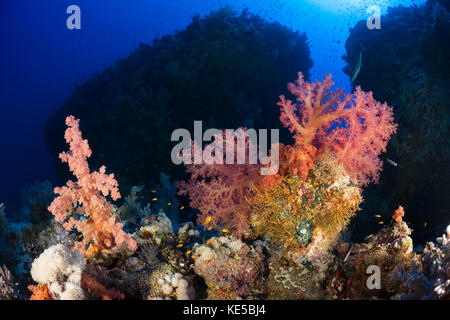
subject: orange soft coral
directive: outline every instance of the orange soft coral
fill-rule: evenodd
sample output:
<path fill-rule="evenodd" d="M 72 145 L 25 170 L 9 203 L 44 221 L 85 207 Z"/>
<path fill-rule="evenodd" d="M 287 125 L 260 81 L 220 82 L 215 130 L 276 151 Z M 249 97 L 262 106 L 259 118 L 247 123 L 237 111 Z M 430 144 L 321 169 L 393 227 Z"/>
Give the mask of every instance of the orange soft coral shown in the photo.
<path fill-rule="evenodd" d="M 381 163 L 378 157 L 379 153 L 385 151 L 387 143 L 390 137 L 396 130 L 397 126 L 393 122 L 393 116 L 392 109 L 385 104 L 381 104 L 374 99 L 371 92 L 367 93 L 363 91 L 358 87 L 353 95 L 344 93 L 343 90 L 330 90 L 334 84 L 329 74 L 323 82 L 309 83 L 303 80 L 303 76 L 300 72 L 298 79 L 295 83 L 290 83 L 288 87 L 291 93 L 297 97 L 297 104 L 281 95 L 279 105 L 281 109 L 280 121 L 294 134 L 295 142 L 295 148 L 285 155 L 290 166 L 291 173 L 305 179 L 313 164 L 313 160 L 325 150 L 330 150 L 345 167 L 348 173 L 359 180 L 362 185 L 366 185 L 371 181 L 378 182 Z"/>
<path fill-rule="evenodd" d="M 32 297 L 31 295 L 30 300 L 54 300 L 51 296 L 47 285 L 30 285 L 27 287 L 32 293 Z"/>
<path fill-rule="evenodd" d="M 76 248 L 84 255 L 86 247 L 91 242 L 102 248 L 108 249 L 125 244 L 131 250 L 136 250 L 136 243 L 130 236 L 122 230 L 123 225 L 113 214 L 113 205 L 105 199 L 109 194 L 114 201 L 121 197 L 113 174 L 108 175 L 104 173 L 106 169 L 103 165 L 98 172 L 90 172 L 87 160 L 92 154 L 87 140 L 83 140 L 79 127 L 79 121 L 70 115 L 65 121 L 68 127 L 65 133 L 65 138 L 70 147 L 70 151 L 61 153 L 60 158 L 63 162 L 67 162 L 77 181 L 68 181 L 66 186 L 55 188 L 55 193 L 59 195 L 51 204 L 48 209 L 55 217 L 56 221 L 63 223 L 66 230 L 71 230 L 75 228 L 83 234 L 83 240 L 76 244 Z M 84 219 L 76 219 L 77 215 L 84 216 Z"/>
<path fill-rule="evenodd" d="M 394 212 L 393 219 L 396 223 L 396 224 L 400 224 L 405 213 L 404 210 L 405 209 L 401 206 L 399 206 L 397 210 Z"/>

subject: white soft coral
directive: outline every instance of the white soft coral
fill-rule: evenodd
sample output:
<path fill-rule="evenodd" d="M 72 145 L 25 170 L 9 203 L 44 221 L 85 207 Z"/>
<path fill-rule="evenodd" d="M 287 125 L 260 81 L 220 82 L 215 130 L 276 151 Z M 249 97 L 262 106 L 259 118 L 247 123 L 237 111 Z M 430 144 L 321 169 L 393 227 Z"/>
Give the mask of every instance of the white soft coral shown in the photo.
<path fill-rule="evenodd" d="M 33 280 L 41 284 L 46 284 L 51 292 L 58 298 L 62 300 L 78 300 L 86 298 L 80 285 L 82 274 L 85 267 L 84 258 L 77 252 L 73 252 L 66 246 L 62 244 L 58 244 L 48 248 L 32 263 L 31 274 Z"/>

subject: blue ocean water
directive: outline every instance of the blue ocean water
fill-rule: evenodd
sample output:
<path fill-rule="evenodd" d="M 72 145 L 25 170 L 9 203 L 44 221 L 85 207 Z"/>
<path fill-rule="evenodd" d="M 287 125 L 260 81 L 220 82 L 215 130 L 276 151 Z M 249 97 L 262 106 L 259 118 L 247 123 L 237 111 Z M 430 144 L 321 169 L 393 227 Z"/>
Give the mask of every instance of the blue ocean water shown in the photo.
<path fill-rule="evenodd" d="M 367 8 L 371 5 L 379 5 L 383 14 L 389 6 L 420 4 L 426 1 L 324 0 L 143 0 L 126 1 L 52 0 L 40 1 L 17 0 L 0 2 L 0 31 L 2 35 L 0 57 L 0 203 L 5 202 L 9 209 L 18 210 L 20 203 L 20 189 L 26 184 L 48 179 L 55 182 L 56 177 L 53 164 L 43 137 L 43 127 L 46 119 L 52 110 L 57 108 L 70 96 L 75 85 L 84 81 L 92 74 L 112 64 L 115 60 L 126 56 L 138 47 L 139 43 L 151 43 L 153 39 L 186 27 L 196 13 L 205 14 L 229 4 L 239 11 L 246 8 L 270 21 L 277 21 L 293 29 L 307 34 L 314 64 L 311 73 L 311 80 L 322 79 L 324 73 L 332 73 L 338 86 L 350 91 L 350 83 L 347 75 L 342 72 L 345 41 L 349 34 L 348 29 L 360 20 L 368 18 Z M 67 30 L 66 25 L 66 8 L 74 3 L 81 8 L 81 30 Z"/>

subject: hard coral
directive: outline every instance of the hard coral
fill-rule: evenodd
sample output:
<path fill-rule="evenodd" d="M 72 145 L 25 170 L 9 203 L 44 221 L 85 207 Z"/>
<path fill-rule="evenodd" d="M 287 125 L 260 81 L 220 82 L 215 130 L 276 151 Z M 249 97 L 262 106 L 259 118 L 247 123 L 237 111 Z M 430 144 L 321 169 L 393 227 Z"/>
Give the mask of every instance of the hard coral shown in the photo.
<path fill-rule="evenodd" d="M 232 299 L 248 297 L 249 295 L 261 293 L 262 287 L 262 279 L 264 264 L 264 256 L 261 252 L 260 248 L 254 248 L 237 239 L 230 237 L 214 237 L 204 244 L 194 246 L 194 250 L 195 260 L 194 269 L 197 274 L 203 277 L 208 287 L 209 294 L 209 298 L 216 299 Z"/>
<path fill-rule="evenodd" d="M 381 152 L 385 151 L 387 143 L 390 137 L 396 130 L 396 126 L 393 122 L 392 109 L 386 104 L 381 104 L 374 99 L 371 92 L 367 93 L 357 87 L 354 94 L 347 94 L 341 90 L 330 90 L 334 84 L 331 79 L 332 75 L 327 75 L 323 82 L 308 83 L 303 78 L 303 74 L 299 73 L 297 81 L 289 84 L 288 88 L 293 95 L 297 96 L 297 104 L 281 95 L 279 105 L 281 109 L 281 122 L 293 133 L 296 142 L 294 150 L 288 156 L 288 161 L 291 166 L 290 171 L 304 179 L 313 165 L 313 160 L 325 150 L 330 150 L 345 167 L 348 173 L 353 177 L 358 178 L 362 185 L 366 185 L 371 181 L 378 182 L 381 163 L 377 156 Z"/>
<path fill-rule="evenodd" d="M 99 170 L 91 173 L 87 160 L 92 153 L 87 140 L 83 140 L 79 127 L 79 121 L 70 115 L 65 121 L 68 127 L 65 133 L 66 142 L 70 145 L 70 151 L 61 153 L 60 158 L 63 162 L 67 162 L 70 169 L 77 178 L 77 182 L 69 180 L 66 186 L 55 188 L 55 193 L 59 195 L 51 204 L 48 209 L 55 217 L 56 221 L 64 223 L 64 227 L 68 230 L 75 228 L 83 234 L 83 241 L 76 243 L 76 247 L 83 255 L 86 250 L 86 246 L 92 242 L 102 248 L 108 249 L 125 244 L 131 250 L 135 250 L 137 246 L 134 240 L 122 230 L 123 225 L 113 214 L 113 205 L 105 199 L 109 194 L 114 201 L 121 197 L 114 174 L 106 175 L 106 169 L 103 165 Z M 85 219 L 76 219 L 77 215 L 84 216 Z"/>

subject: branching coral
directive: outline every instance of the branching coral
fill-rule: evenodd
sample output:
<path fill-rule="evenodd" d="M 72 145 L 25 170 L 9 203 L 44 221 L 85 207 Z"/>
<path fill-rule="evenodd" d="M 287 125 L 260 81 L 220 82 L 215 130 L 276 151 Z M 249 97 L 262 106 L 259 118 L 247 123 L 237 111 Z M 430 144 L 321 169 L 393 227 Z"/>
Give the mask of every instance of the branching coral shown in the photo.
<path fill-rule="evenodd" d="M 259 176 L 259 164 L 250 164 L 248 160 L 251 150 L 251 142 L 249 137 L 245 136 L 245 130 L 238 131 L 238 135 L 233 139 L 237 145 L 233 153 L 233 161 L 239 158 L 239 154 L 245 154 L 246 163 L 242 164 L 235 163 L 231 164 L 226 161 L 226 151 L 220 157 L 223 164 L 215 164 L 187 165 L 186 171 L 192 174 L 189 181 L 179 183 L 179 195 L 189 195 L 191 207 L 198 209 L 201 213 L 198 217 L 197 222 L 203 225 L 209 216 L 211 220 L 206 227 L 217 228 L 223 227 L 228 229 L 235 237 L 239 238 L 248 232 L 249 227 L 248 225 L 249 207 L 246 199 L 252 195 L 251 185 Z M 241 133 L 245 141 L 245 145 L 238 145 L 240 137 Z M 219 140 L 226 146 L 226 135 L 223 131 L 223 140 Z M 218 153 L 212 156 L 218 156 Z"/>
<path fill-rule="evenodd" d="M 290 148 L 290 153 L 287 158 L 291 173 L 305 179 L 309 171 L 313 166 L 313 160 L 325 150 L 330 150 L 345 167 L 350 176 L 358 178 L 362 185 L 366 185 L 371 181 L 378 182 L 381 163 L 377 156 L 381 152 L 385 151 L 387 143 L 390 137 L 396 130 L 396 126 L 393 122 L 392 109 L 386 104 L 381 104 L 374 99 L 371 92 L 367 93 L 363 91 L 358 87 L 353 95 L 344 93 L 343 90 L 330 90 L 334 84 L 331 79 L 331 75 L 327 75 L 323 82 L 308 83 L 303 78 L 300 72 L 296 83 L 290 83 L 288 87 L 291 93 L 297 97 L 297 104 L 281 95 L 279 105 L 281 109 L 281 121 L 294 135 L 296 143 L 294 148 Z"/>
<path fill-rule="evenodd" d="M 282 244 L 287 251 L 297 251 L 306 246 L 310 243 L 314 233 L 320 230 L 330 238 L 341 231 L 355 213 L 362 199 L 359 188 L 354 185 L 342 165 L 338 164 L 331 153 L 327 152 L 318 158 L 314 167 L 310 172 L 306 180 L 302 180 L 297 176 L 287 176 L 282 178 L 282 182 L 271 188 L 255 188 L 255 196 L 249 200 L 251 211 L 250 221 L 256 236 L 263 236 L 275 244 Z"/>
<path fill-rule="evenodd" d="M 70 151 L 61 153 L 60 158 L 63 162 L 67 162 L 70 169 L 77 178 L 77 182 L 69 180 L 66 186 L 55 188 L 55 193 L 59 195 L 50 205 L 49 210 L 58 222 L 64 222 L 64 227 L 68 230 L 75 228 L 83 234 L 83 241 L 76 243 L 76 247 L 83 255 L 86 250 L 86 246 L 92 242 L 101 248 L 109 249 L 125 244 L 131 250 L 136 250 L 136 244 L 129 234 L 125 233 L 122 229 L 123 225 L 113 214 L 113 205 L 105 199 L 109 194 L 114 201 L 121 197 L 114 174 L 106 175 L 106 169 L 103 165 L 99 170 L 91 173 L 87 160 L 92 153 L 87 140 L 83 140 L 79 127 L 79 121 L 70 115 L 65 121 L 68 127 L 65 133 L 66 142 L 70 145 Z M 84 217 L 77 220 L 77 216 Z"/>

